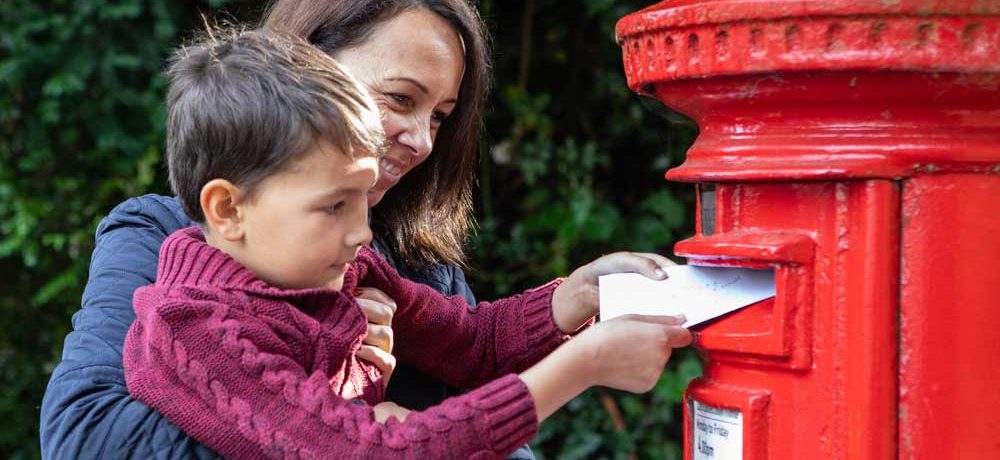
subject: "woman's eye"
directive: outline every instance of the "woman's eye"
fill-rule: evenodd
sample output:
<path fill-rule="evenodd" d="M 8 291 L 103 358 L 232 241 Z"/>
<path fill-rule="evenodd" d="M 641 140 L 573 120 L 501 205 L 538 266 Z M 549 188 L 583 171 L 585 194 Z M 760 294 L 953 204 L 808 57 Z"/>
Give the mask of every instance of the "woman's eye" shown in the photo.
<path fill-rule="evenodd" d="M 394 103 L 399 104 L 405 106 L 409 106 L 411 101 L 410 97 L 404 94 L 396 93 L 388 93 L 387 95 Z"/>
<path fill-rule="evenodd" d="M 446 119 L 447 119 L 450 114 L 440 111 L 434 111 L 432 115 L 432 121 L 433 121 L 439 124 L 442 122 Z"/>

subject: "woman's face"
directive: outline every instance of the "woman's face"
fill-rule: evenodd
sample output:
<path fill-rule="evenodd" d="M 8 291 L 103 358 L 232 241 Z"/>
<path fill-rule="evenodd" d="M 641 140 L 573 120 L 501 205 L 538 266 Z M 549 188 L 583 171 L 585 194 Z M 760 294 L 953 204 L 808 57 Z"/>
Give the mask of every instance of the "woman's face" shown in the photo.
<path fill-rule="evenodd" d="M 376 27 L 370 37 L 360 45 L 336 53 L 334 57 L 365 85 L 379 105 L 382 113 L 383 126 L 389 143 L 386 155 L 380 160 L 378 180 L 368 196 L 369 206 L 375 206 L 389 189 L 396 185 L 401 178 L 426 159 L 431 152 L 437 132 L 442 122 L 455 110 L 464 69 L 464 53 L 460 37 L 452 26 L 434 13 L 423 9 L 414 9 L 402 13 Z"/>

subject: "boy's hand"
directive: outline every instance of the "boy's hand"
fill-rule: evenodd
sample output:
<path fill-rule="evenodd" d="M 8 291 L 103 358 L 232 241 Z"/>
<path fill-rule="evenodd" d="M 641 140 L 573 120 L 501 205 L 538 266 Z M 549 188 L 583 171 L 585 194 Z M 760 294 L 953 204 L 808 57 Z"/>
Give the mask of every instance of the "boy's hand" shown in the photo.
<path fill-rule="evenodd" d="M 587 321 L 598 313 L 599 303 L 598 279 L 601 275 L 627 272 L 640 273 L 651 279 L 660 280 L 668 278 L 665 272 L 666 267 L 676 264 L 660 254 L 619 252 L 601 257 L 571 273 L 562 284 L 558 286 L 553 294 L 552 301 L 553 318 L 557 326 L 565 333 L 569 334 L 575 332 Z"/>
<path fill-rule="evenodd" d="M 411 411 L 391 402 L 387 401 L 378 404 L 373 407 L 374 414 L 376 422 L 384 424 L 389 418 L 395 418 L 400 422 L 404 422 L 410 412 Z"/>
<path fill-rule="evenodd" d="M 392 319 L 397 307 L 395 302 L 382 291 L 372 288 L 360 288 L 361 294 L 355 299 L 368 320 L 367 333 L 363 340 L 363 344 L 358 353 L 358 357 L 372 363 L 382 372 L 384 381 L 387 386 L 396 365 L 396 361 L 392 353 L 394 345 L 393 332 L 391 325 Z"/>
<path fill-rule="evenodd" d="M 685 320 L 682 316 L 663 316 L 625 315 L 611 320 L 599 323 L 581 334 L 569 343 L 581 346 L 585 360 L 584 364 L 590 371 L 585 373 L 591 376 L 590 385 L 598 385 L 637 393 L 649 391 L 655 386 L 674 348 L 688 346 L 693 338 L 688 330 L 680 326 Z"/>
<path fill-rule="evenodd" d="M 683 317 L 625 315 L 593 326 L 558 348 L 534 366 L 519 374 L 535 401 L 536 416 L 542 421 L 567 402 L 592 386 L 599 385 L 634 392 L 645 392 L 653 388 L 661 375 L 674 347 L 687 346 L 691 341 L 691 332 L 679 326 L 685 321 Z"/>

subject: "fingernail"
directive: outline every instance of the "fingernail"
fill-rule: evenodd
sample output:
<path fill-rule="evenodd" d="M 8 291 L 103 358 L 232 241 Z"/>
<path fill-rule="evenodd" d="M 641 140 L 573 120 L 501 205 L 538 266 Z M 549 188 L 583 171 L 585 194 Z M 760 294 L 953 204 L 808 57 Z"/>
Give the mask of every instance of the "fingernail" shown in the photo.
<path fill-rule="evenodd" d="M 667 275 L 665 271 L 663 269 L 657 268 L 654 272 L 656 276 L 662 279 L 667 277 Z"/>
<path fill-rule="evenodd" d="M 671 316 L 682 324 L 685 322 L 686 322 L 686 317 L 684 314 L 680 314 Z"/>

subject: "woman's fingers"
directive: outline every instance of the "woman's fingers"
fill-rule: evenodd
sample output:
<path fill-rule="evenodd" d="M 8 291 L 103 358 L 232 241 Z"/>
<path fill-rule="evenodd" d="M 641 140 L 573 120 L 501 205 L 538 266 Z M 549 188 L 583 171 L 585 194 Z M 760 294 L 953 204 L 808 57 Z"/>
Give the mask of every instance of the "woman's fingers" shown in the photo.
<path fill-rule="evenodd" d="M 392 327 L 369 323 L 367 327 L 367 333 L 363 341 L 364 344 L 376 347 L 387 353 L 392 353 L 394 345 L 394 339 Z"/>
<path fill-rule="evenodd" d="M 396 310 L 396 303 L 383 292 L 373 288 L 360 288 L 361 293 L 356 300 L 363 313 L 366 315 L 368 322 L 386 326 L 391 326 L 392 318 Z"/>
<path fill-rule="evenodd" d="M 397 308 L 396 302 L 384 292 L 376 288 L 364 287 L 359 288 L 360 293 L 357 297 L 360 299 L 364 299 L 383 304 L 385 305 L 394 313 Z"/>
<path fill-rule="evenodd" d="M 367 345 L 362 345 L 358 351 L 356 356 L 375 365 L 381 371 L 383 375 L 384 384 L 387 386 L 393 372 L 396 366 L 396 360 L 394 356 L 379 348 Z"/>
<path fill-rule="evenodd" d="M 387 326 L 391 326 L 393 316 L 393 312 L 390 307 L 385 304 L 365 299 L 358 298 L 356 300 L 359 307 L 369 323 Z"/>
<path fill-rule="evenodd" d="M 666 257 L 655 254 L 643 253 L 620 252 L 601 257 L 593 265 L 594 277 L 612 273 L 639 273 L 651 279 L 660 280 L 668 278 L 665 269 L 672 264 Z"/>
<path fill-rule="evenodd" d="M 658 264 L 660 268 L 665 269 L 671 266 L 675 266 L 677 264 L 665 256 L 659 254 L 653 253 L 635 253 L 637 255 L 651 259 Z"/>
<path fill-rule="evenodd" d="M 367 318 L 368 322 L 367 334 L 363 343 L 380 349 L 386 353 L 391 353 L 394 345 L 393 334 L 391 327 L 392 319 L 396 309 L 396 303 L 380 290 L 372 288 L 360 288 L 361 293 L 356 299 L 360 308 Z"/>
<path fill-rule="evenodd" d="M 360 293 L 358 297 L 380 302 L 389 306 L 394 312 L 396 309 L 396 302 L 384 292 L 378 289 L 369 287 L 361 287 L 359 289 Z"/>

